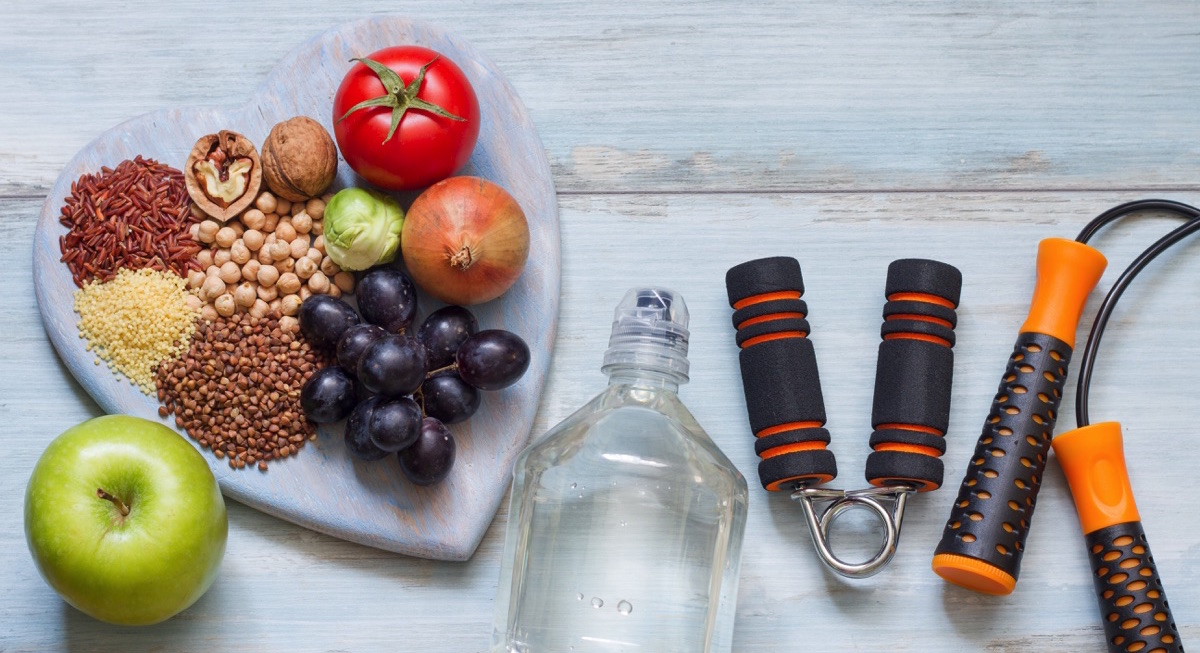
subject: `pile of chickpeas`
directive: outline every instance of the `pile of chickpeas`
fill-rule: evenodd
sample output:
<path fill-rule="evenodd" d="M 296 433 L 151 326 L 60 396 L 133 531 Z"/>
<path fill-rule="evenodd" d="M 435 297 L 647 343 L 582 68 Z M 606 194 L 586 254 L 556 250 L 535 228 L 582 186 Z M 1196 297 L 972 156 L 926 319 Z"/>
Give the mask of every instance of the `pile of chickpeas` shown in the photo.
<path fill-rule="evenodd" d="M 223 225 L 208 218 L 191 227 L 192 238 L 208 246 L 195 257 L 204 270 L 189 272 L 187 283 L 195 298 L 188 301 L 200 310 L 203 318 L 209 321 L 243 312 L 259 319 L 273 313 L 281 315 L 280 325 L 288 332 L 299 328 L 296 316 L 303 301 L 315 294 L 327 294 L 337 297 L 354 291 L 354 275 L 341 269 L 326 255 L 323 233 L 323 215 L 331 194 L 301 202 L 291 202 L 264 191 L 257 197 L 253 207 Z"/>

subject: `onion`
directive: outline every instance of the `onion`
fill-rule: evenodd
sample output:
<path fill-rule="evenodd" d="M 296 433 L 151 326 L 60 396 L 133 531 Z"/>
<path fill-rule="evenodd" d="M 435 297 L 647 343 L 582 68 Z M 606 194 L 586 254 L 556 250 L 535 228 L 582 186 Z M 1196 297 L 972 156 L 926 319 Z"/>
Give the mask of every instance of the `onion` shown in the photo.
<path fill-rule="evenodd" d="M 414 281 L 431 295 L 448 304 L 471 305 L 495 299 L 513 285 L 521 273 L 528 257 L 530 239 L 527 221 L 520 206 L 503 188 L 489 181 L 475 177 L 460 176 L 448 178 L 431 186 L 414 201 L 405 218 L 401 235 L 401 251 L 406 266 Z"/>

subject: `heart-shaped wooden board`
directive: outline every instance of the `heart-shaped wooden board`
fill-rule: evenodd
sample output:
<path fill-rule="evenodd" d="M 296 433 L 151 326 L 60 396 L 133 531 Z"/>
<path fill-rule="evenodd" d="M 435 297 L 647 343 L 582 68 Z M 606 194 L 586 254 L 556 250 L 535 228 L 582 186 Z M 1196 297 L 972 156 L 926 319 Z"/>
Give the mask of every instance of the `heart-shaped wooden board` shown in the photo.
<path fill-rule="evenodd" d="M 472 308 L 482 328 L 503 328 L 521 335 L 531 348 L 532 360 L 525 377 L 508 389 L 484 394 L 482 406 L 469 421 L 451 426 L 457 441 L 457 461 L 448 479 L 425 489 L 405 481 L 394 457 L 368 464 L 352 459 L 344 446 L 341 425 L 325 428 L 295 456 L 271 463 L 268 471 L 234 470 L 207 451 L 202 452 L 227 496 L 267 513 L 331 535 L 378 548 L 434 559 L 461 560 L 471 557 L 507 489 L 514 460 L 527 441 L 546 376 L 557 325 L 560 276 L 560 251 L 556 197 L 544 149 L 523 104 L 494 64 L 461 39 L 432 26 L 399 18 L 376 18 L 342 25 L 319 35 L 293 51 L 279 63 L 246 106 L 165 110 L 135 118 L 106 132 L 79 152 L 62 171 L 44 204 L 35 235 L 34 278 L 39 309 L 53 345 L 72 374 L 106 412 L 141 416 L 175 426 L 157 416 L 157 403 L 103 365 L 97 366 L 79 335 L 72 304 L 75 287 L 65 264 L 60 262 L 59 237 L 67 231 L 57 220 L 72 180 L 140 154 L 181 169 L 196 139 L 224 128 L 240 132 L 261 146 L 274 123 L 300 114 L 314 118 L 332 132 L 331 100 L 352 59 L 388 46 L 406 44 L 424 45 L 450 58 L 466 72 L 478 96 L 483 117 L 479 139 L 468 167 L 461 172 L 496 181 L 513 195 L 525 211 L 531 230 L 530 258 L 517 284 L 498 300 Z M 342 160 L 334 189 L 363 183 Z M 437 307 L 423 295 L 418 320 Z"/>

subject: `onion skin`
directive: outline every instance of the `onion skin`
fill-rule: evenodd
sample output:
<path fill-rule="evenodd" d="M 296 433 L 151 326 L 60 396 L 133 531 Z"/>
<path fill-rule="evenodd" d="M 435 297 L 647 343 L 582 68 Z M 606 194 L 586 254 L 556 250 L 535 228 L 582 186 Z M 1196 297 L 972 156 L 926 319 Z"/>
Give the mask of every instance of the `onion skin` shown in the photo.
<path fill-rule="evenodd" d="M 406 266 L 414 281 L 429 294 L 448 304 L 473 305 L 496 299 L 512 286 L 520 275 L 528 257 L 530 241 L 528 223 L 520 206 L 502 187 L 478 177 L 459 176 L 445 179 L 431 186 L 416 199 L 407 213 L 401 235 L 401 251 Z"/>

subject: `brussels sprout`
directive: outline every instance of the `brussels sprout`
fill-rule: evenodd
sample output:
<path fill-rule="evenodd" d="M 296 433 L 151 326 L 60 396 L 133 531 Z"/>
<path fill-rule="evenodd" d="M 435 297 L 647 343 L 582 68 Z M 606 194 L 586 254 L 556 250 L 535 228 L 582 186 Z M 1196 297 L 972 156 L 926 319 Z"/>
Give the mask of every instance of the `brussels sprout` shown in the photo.
<path fill-rule="evenodd" d="M 367 269 L 377 264 L 392 262 L 397 254 L 404 217 L 404 212 L 393 199 L 383 194 L 359 188 L 348 188 L 340 191 L 333 197 L 325 208 L 324 221 L 325 250 L 330 257 L 341 269 L 355 271 Z"/>

